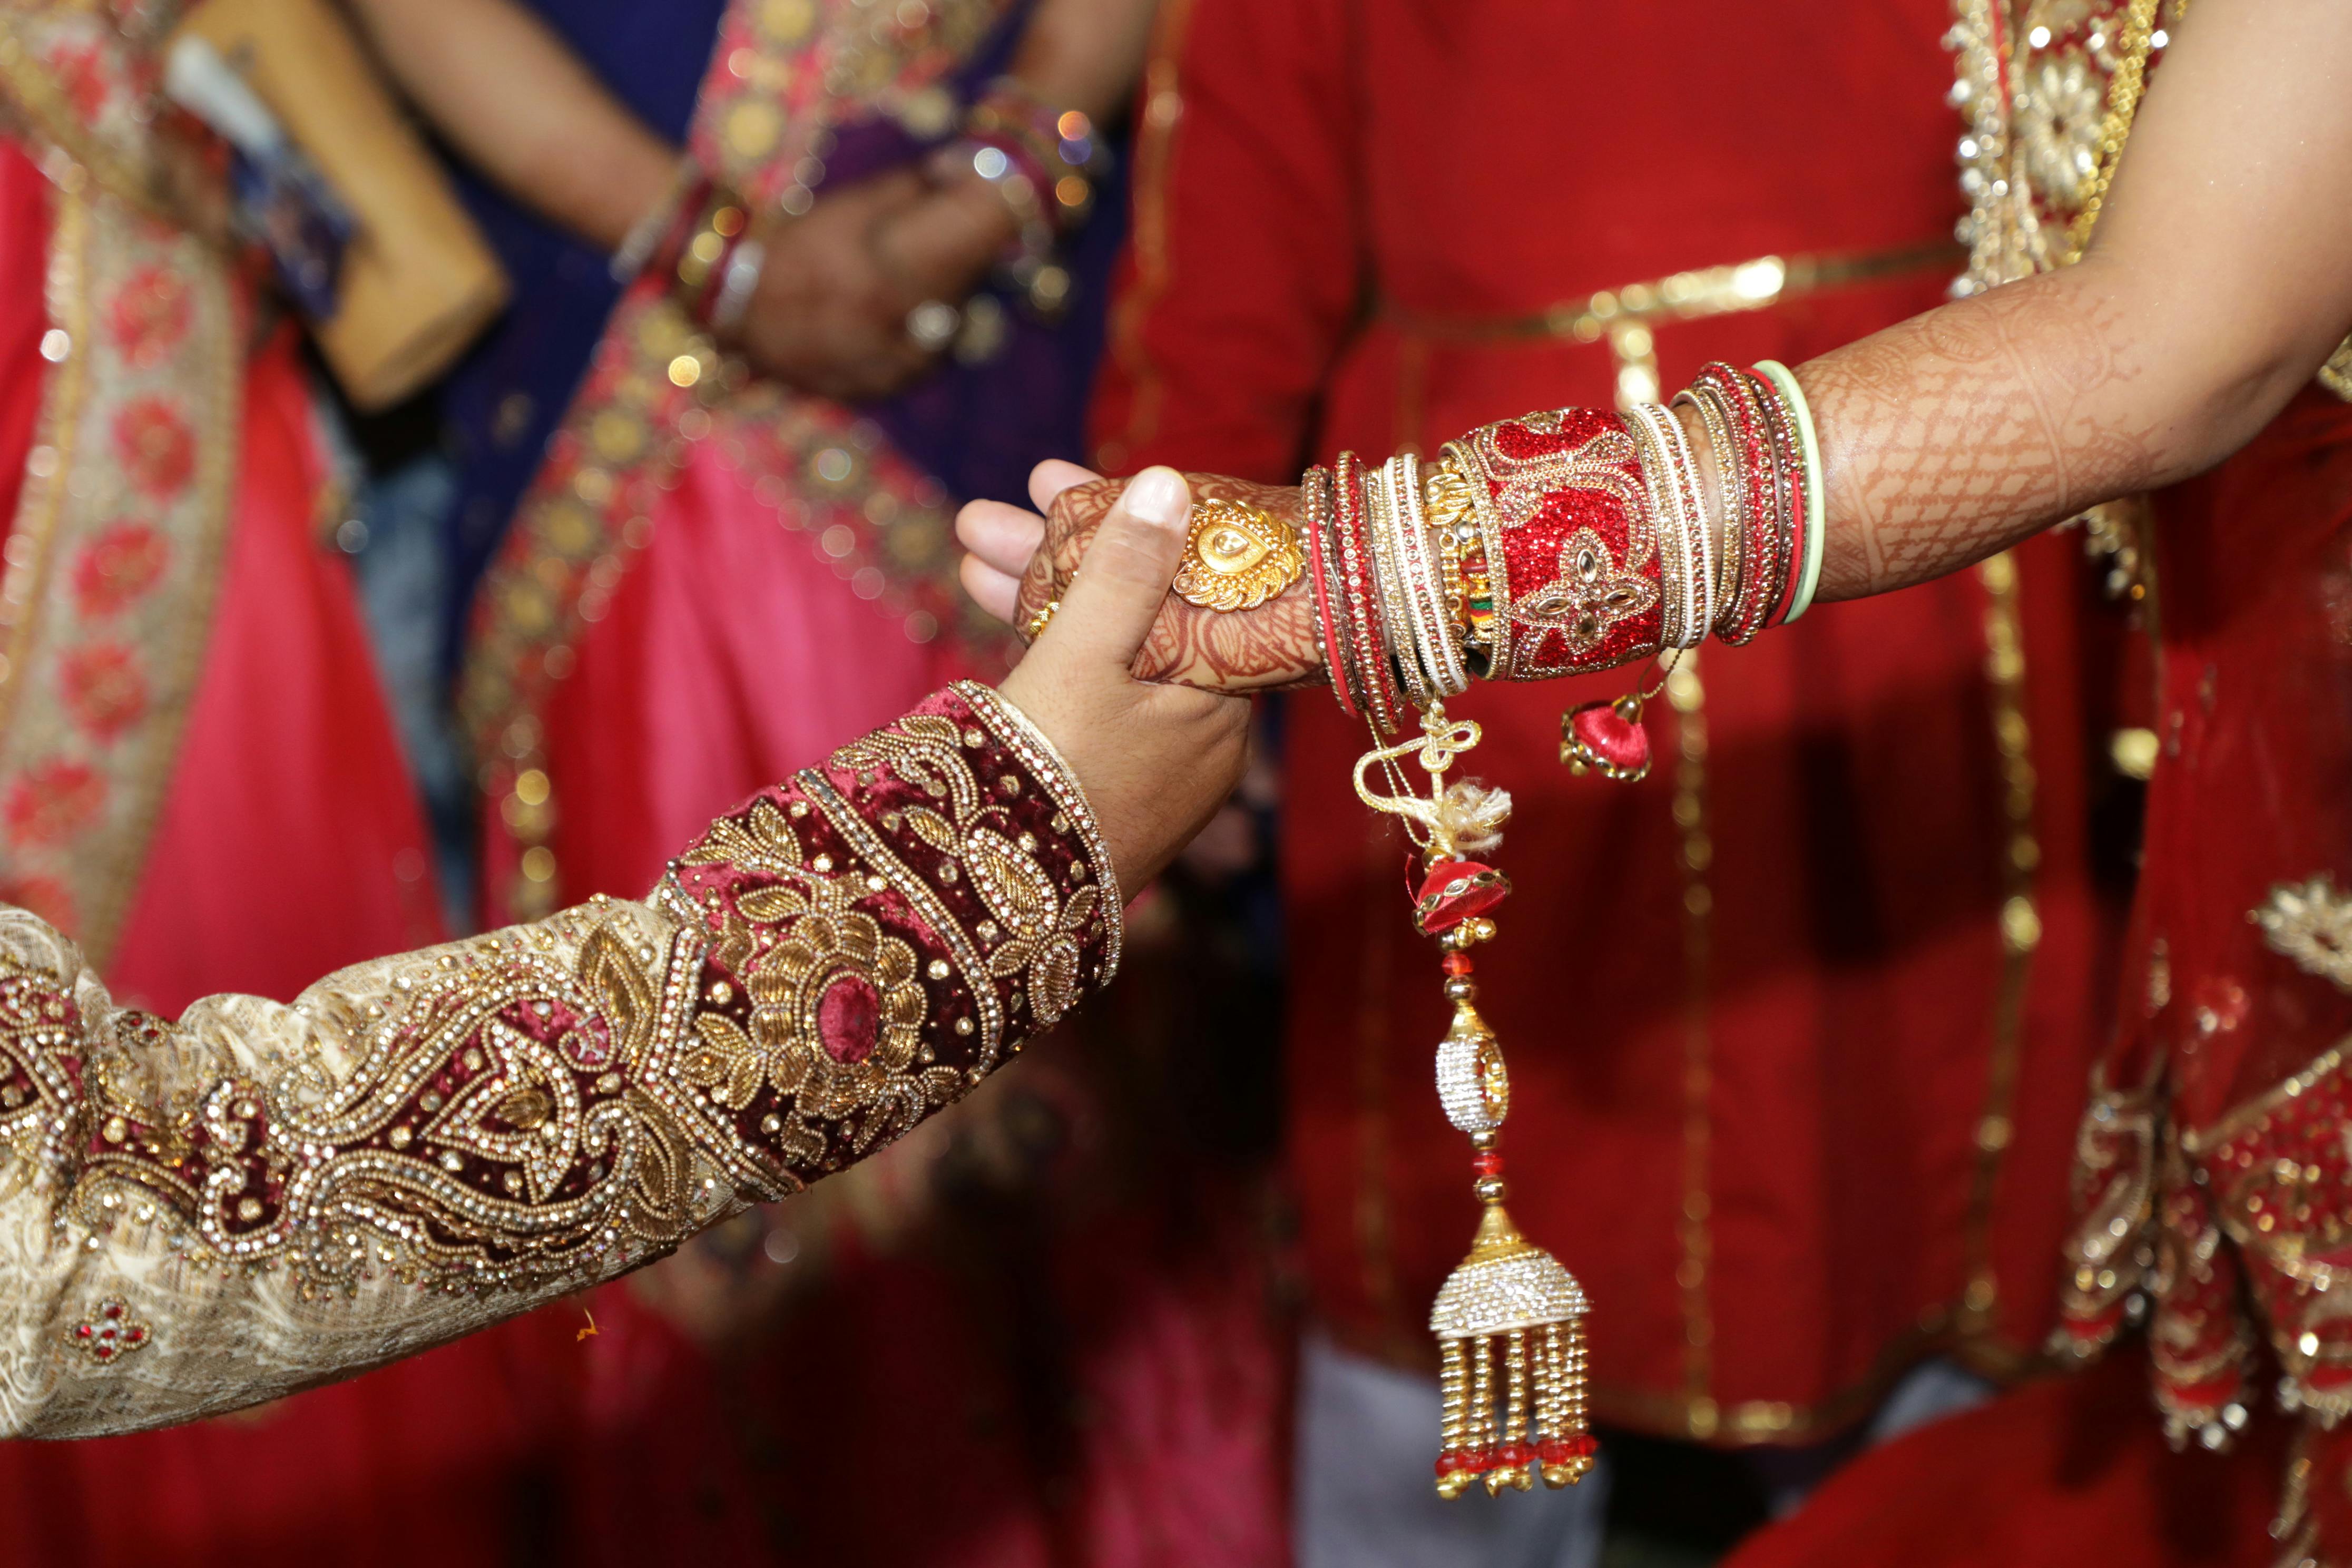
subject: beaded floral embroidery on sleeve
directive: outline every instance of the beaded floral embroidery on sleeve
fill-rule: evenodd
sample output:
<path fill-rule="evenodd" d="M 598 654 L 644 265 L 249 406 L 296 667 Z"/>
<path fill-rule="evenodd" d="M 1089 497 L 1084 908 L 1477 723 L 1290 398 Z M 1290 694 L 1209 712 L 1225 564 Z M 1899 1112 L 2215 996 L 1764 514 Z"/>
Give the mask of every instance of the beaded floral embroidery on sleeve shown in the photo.
<path fill-rule="evenodd" d="M 287 1007 L 249 997 L 209 998 L 175 1023 L 115 1005 L 73 947 L 26 912 L 0 910 L 0 1435 L 78 1436 L 131 1429 L 236 1406 L 376 1365 L 661 1256 L 698 1228 L 853 1163 L 957 1098 L 1115 970 L 1119 932 L 1115 876 L 1082 796 L 1027 721 L 984 688 L 956 688 L 715 823 L 644 904 L 601 899 L 541 923 L 344 970 Z"/>

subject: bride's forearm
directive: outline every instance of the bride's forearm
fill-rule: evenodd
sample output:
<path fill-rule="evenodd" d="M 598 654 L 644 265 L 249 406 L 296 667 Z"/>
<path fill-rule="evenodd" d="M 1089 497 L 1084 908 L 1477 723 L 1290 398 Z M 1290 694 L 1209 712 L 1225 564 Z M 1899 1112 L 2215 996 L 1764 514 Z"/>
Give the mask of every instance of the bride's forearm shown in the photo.
<path fill-rule="evenodd" d="M 1634 662 L 1710 634 L 1738 643 L 1825 600 L 1892 591 L 1956 571 L 2103 500 L 2177 482 L 2224 460 L 2272 420 L 2352 331 L 2352 14 L 2336 0 L 2200 0 L 2170 45 L 2103 205 L 2092 250 L 2076 264 L 1969 297 L 1805 363 L 1795 372 L 1818 441 L 1818 464 L 1804 449 L 1803 417 L 1776 384 L 1720 366 L 1704 402 L 1681 406 L 1681 436 L 1640 414 L 1643 432 L 1597 410 L 1555 410 L 1485 426 L 1454 446 L 1492 448 L 1451 482 L 1479 500 L 1445 524 L 1475 574 L 1434 587 L 1430 560 L 1401 544 L 1375 585 L 1349 564 L 1303 571 L 1276 597 L 1238 613 L 1173 600 L 1144 651 L 1142 675 L 1225 689 L 1264 689 L 1327 679 L 1333 662 L 1373 673 L 1456 638 L 1474 675 L 1527 680 Z M 1019 597 L 1019 620 L 1034 625 L 1069 577 L 1112 490 L 1082 486 L 1062 493 Z M 1245 487 L 1249 502 L 1300 531 L 1303 492 Z M 1361 649 L 1330 632 L 1343 624 L 1381 626 Z M 1347 533 L 1328 520 L 1297 538 L 1337 547 Z M 1731 475 L 1719 474 L 1710 417 L 1733 449 Z M 1389 621 L 1407 597 L 1425 612 L 1407 627 Z M 1539 658 L 1509 658 L 1515 637 L 1541 646 Z M 1685 480 L 1697 484 L 1699 528 L 1692 529 Z"/>
<path fill-rule="evenodd" d="M 2056 274 L 2024 280 L 1915 318 L 1808 363 L 1799 370 L 1821 441 L 1827 520 L 1820 598 L 1846 599 L 1911 585 L 1964 567 L 2095 502 L 2147 486 L 2169 449 L 2153 382 L 2164 379 L 2143 362 L 2147 347 L 2128 331 L 2126 306 L 2086 279 Z"/>
<path fill-rule="evenodd" d="M 2089 253 L 2078 265 L 1957 301 L 1801 366 L 1823 451 L 1829 523 L 1820 598 L 1845 598 L 1897 588 L 1959 568 L 2105 499 L 2171 484 L 2217 464 L 2252 438 L 2305 383 L 2352 324 L 2352 219 L 2339 195 L 2352 160 L 2352 18 L 2323 0 L 2209 0 L 2183 23 L 2139 116 Z"/>
<path fill-rule="evenodd" d="M 1924 314 L 1810 362 L 1797 371 L 1814 416 L 1823 459 L 1827 525 L 1820 599 L 1846 599 L 1899 589 L 1960 569 L 2102 501 L 2177 482 L 2220 462 L 2257 432 L 2312 374 L 2298 354 L 2267 354 L 2216 331 L 2206 314 L 2168 298 L 2169 280 L 2132 276 L 2129 264 L 2095 257 L 2064 272 L 2034 277 Z"/>

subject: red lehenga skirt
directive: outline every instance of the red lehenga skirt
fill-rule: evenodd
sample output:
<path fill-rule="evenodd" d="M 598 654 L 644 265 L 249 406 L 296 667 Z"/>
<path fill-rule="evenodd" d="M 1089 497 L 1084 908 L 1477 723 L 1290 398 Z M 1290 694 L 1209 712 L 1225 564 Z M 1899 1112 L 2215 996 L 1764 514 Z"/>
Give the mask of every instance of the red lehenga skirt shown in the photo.
<path fill-rule="evenodd" d="M 2116 1330 L 2135 1289 L 2151 1308 L 2146 1334 L 2129 1333 L 2094 1373 L 2033 1386 L 1865 1456 L 1790 1521 L 1759 1537 L 1735 1560 L 1740 1568 L 1865 1563 L 2219 1565 L 2352 1562 L 2352 1323 L 2339 1289 L 2352 1267 L 2352 1098 L 2344 1049 L 2352 1040 L 2352 407 L 2315 389 L 2301 396 L 2243 454 L 2157 501 L 2155 601 L 2160 637 L 2159 751 L 2116 1041 L 2103 1065 L 2084 1136 L 2067 1331 L 2086 1348 Z"/>

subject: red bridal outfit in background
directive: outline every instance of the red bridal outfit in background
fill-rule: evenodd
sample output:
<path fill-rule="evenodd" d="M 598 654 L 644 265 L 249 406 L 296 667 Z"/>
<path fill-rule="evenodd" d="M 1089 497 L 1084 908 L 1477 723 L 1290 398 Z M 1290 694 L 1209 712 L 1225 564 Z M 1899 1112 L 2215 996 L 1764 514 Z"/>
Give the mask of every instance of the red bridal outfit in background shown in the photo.
<path fill-rule="evenodd" d="M 1867 1457 L 1795 1518 L 1740 1553 L 1741 1568 L 1852 1562 L 2293 1565 L 2352 1564 L 2352 1319 L 2344 1303 L 2352 1271 L 2352 1094 L 2345 1057 L 2352 1039 L 2352 406 L 2351 341 L 2247 449 L 2208 475 L 2156 497 L 2141 529 L 2154 565 L 2145 589 L 2158 642 L 2155 769 L 2114 1044 L 2103 1054 L 2080 1141 L 2063 1334 L 2087 1359 L 2144 1317 L 2147 1330 L 2087 1376 L 2033 1387 Z M 1984 5 L 1964 16 L 1960 79 L 1978 155 L 1972 282 L 1992 282 L 2074 260 L 2084 187 L 2072 175 L 2098 132 L 2036 121 L 2053 86 L 2081 91 L 2078 61 L 2094 62 L 2088 89 L 2104 93 L 2135 41 L 2118 5 L 2052 15 Z"/>
<path fill-rule="evenodd" d="M 7 521 L 7 665 L 0 722 L 0 895 L 51 919 L 101 962 L 111 984 L 152 1010 L 173 1015 L 197 995 L 233 989 L 284 997 L 333 967 L 440 935 L 418 812 L 383 703 L 349 572 L 319 531 L 327 478 L 292 332 L 257 327 L 252 294 L 215 251 L 131 214 L 36 133 L 0 146 L 0 513 Z M 122 92 L 101 57 L 65 80 L 94 98 Z M 44 30 L 13 21 L 0 38 Z M 52 159 L 58 180 L 45 178 L 34 157 Z"/>
<path fill-rule="evenodd" d="M 2352 406 L 2317 388 L 2302 395 L 2253 445 L 2215 472 L 2156 499 L 2155 582 L 2162 643 L 2160 758 L 2150 787 L 2146 858 L 2122 1001 L 2123 1029 L 2084 1130 L 2083 1260 L 2088 1289 L 2069 1292 L 2069 1326 L 2089 1342 L 2112 1330 L 2128 1291 L 2149 1289 L 2156 1304 L 2144 1347 L 2134 1335 L 2089 1373 L 2040 1384 L 1869 1454 L 1736 1559 L 1739 1568 L 1874 1563 L 2143 1564 L 2183 1568 L 2352 1562 L 2352 1429 L 2327 1427 L 2346 1405 L 2352 1328 L 2339 1302 L 2352 1267 L 2352 1169 L 2345 1142 L 2352 1099 L 2344 1064 L 2352 1003 Z M 2175 1455 L 2147 1396 L 2152 1359 L 2157 1401 L 2189 1442 Z M 2300 1421 L 2273 1415 L 2272 1383 Z M 2204 1453 L 2208 1429 L 2231 1453 Z"/>
<path fill-rule="evenodd" d="M 1860 1420 L 1914 1362 L 1942 1350 L 1997 1374 L 2032 1356 L 2053 1320 L 2070 1144 L 2111 984 L 2114 916 L 2089 877 L 2085 819 L 2105 747 L 2084 693 L 2108 689 L 2104 617 L 2084 614 L 2079 546 L 2062 537 L 1893 599 L 1821 607 L 1792 630 L 1685 662 L 1647 712 L 1658 763 L 1639 785 L 1571 777 L 1557 760 L 1562 709 L 1630 689 L 1643 676 L 1475 691 L 1457 707 L 1487 728 L 1475 772 L 1517 799 L 1506 852 L 1517 888 L 1504 940 L 1480 964 L 1481 1007 L 1510 1050 L 1512 1215 L 1591 1290 L 1595 1411 L 1601 1421 L 1719 1444 L 1809 1443 Z M 1716 10 L 1699 29 L 1673 9 L 1391 0 L 1173 0 L 1147 85 L 1132 246 L 1097 411 L 1101 464 L 1118 472 L 1161 462 L 1286 482 L 1310 458 L 1419 449 L 1526 409 L 1658 396 L 1709 359 L 1801 361 L 1937 302 L 1959 267 L 1941 0 Z M 1317 695 L 1289 703 L 1284 826 L 1290 1144 L 1316 1314 L 1349 1350 L 1429 1375 L 1428 1302 L 1466 1247 L 1475 1213 L 1464 1154 L 1431 1086 L 1444 1005 L 1405 916 L 1402 842 L 1349 788 L 1364 731 Z"/>
<path fill-rule="evenodd" d="M 170 1016 L 201 994 L 235 990 L 283 999 L 341 965 L 431 942 L 442 935 L 421 815 L 383 700 L 345 561 L 323 541 L 328 476 L 291 329 L 270 329 L 243 266 L 141 203 L 169 140 L 196 134 L 155 106 L 156 43 L 177 7 L 16 5 L 0 25 L 0 516 L 6 519 L 6 668 L 0 706 L 0 896 L 35 910 L 85 944 L 119 995 Z M 0 1499 L 11 1568 L 414 1562 L 423 1530 L 442 1563 L 509 1563 L 522 1542 L 561 1539 L 571 1516 L 543 1505 L 562 1479 L 620 1476 L 590 1442 L 629 1402 L 573 1344 L 577 1313 L 559 1308 L 361 1379 L 236 1416 L 165 1431 L 78 1443 L 0 1445 Z M 628 1458 L 632 1475 L 659 1470 L 659 1449 Z"/>

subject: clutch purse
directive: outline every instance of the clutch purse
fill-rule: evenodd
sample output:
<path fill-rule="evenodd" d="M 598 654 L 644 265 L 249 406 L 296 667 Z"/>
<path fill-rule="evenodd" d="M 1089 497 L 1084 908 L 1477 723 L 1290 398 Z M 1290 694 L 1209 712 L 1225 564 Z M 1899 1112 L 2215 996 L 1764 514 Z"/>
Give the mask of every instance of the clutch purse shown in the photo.
<path fill-rule="evenodd" d="M 364 411 L 382 410 L 413 395 L 446 369 L 506 305 L 511 289 L 499 260 L 451 191 L 445 174 L 330 0 L 203 0 L 181 25 L 180 33 L 201 38 L 238 71 L 348 209 L 354 227 L 341 263 L 334 310 L 312 321 L 312 331 L 331 370 L 352 404 Z"/>

